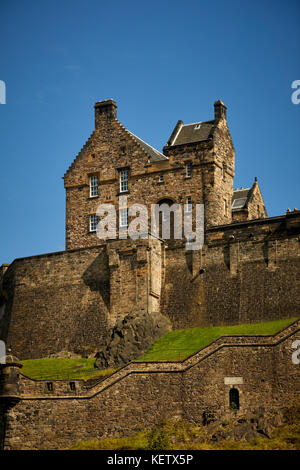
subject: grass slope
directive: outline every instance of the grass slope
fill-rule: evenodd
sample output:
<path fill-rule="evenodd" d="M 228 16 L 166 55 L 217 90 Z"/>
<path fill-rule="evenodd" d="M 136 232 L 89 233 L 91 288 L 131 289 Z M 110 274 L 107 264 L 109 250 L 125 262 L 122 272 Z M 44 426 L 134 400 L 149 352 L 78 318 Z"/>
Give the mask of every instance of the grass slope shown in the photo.
<path fill-rule="evenodd" d="M 162 361 L 183 359 L 194 353 L 219 337 L 223 335 L 271 335 L 276 333 L 297 319 L 296 317 L 284 320 L 254 324 L 250 324 L 230 326 L 195 328 L 172 331 L 155 342 L 150 348 L 138 361 L 153 361 L 160 360 Z M 38 380 L 72 380 L 81 379 L 86 380 L 112 374 L 115 370 L 109 369 L 100 371 L 94 368 L 95 358 L 45 358 L 41 359 L 26 360 L 22 361 L 23 367 L 21 371 L 26 376 Z"/>
<path fill-rule="evenodd" d="M 113 371 L 112 369 L 102 370 L 95 369 L 94 366 L 95 359 L 93 358 L 88 359 L 84 358 L 45 358 L 41 359 L 25 360 L 22 363 L 23 367 L 20 371 L 26 376 L 38 380 L 72 380 L 81 379 L 86 380 L 99 377 L 106 375 L 110 375 Z"/>
<path fill-rule="evenodd" d="M 226 335 L 273 335 L 290 324 L 297 320 L 297 318 L 290 318 L 290 319 L 252 324 L 246 324 L 230 326 L 207 327 L 201 328 L 195 328 L 180 330 L 175 330 L 168 333 L 153 343 L 146 353 L 138 361 L 158 361 L 179 360 L 183 359 L 196 352 L 221 336 Z"/>

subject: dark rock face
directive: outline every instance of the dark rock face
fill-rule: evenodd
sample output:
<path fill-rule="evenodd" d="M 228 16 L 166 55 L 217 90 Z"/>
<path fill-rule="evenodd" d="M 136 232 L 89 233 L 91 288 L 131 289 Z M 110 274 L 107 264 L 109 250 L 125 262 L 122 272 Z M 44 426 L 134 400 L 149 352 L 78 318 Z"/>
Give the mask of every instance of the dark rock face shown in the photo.
<path fill-rule="evenodd" d="M 149 314 L 147 313 L 135 313 L 129 314 L 117 322 L 116 326 L 113 328 L 111 336 L 104 349 L 96 354 L 96 358 L 95 367 L 102 369 L 112 367 L 120 367 L 141 356 L 149 347 L 154 341 L 171 330 L 172 328 L 170 320 L 166 317 L 157 312 Z"/>
<path fill-rule="evenodd" d="M 252 440 L 254 438 L 261 437 L 270 438 L 271 433 L 279 426 L 283 424 L 283 416 L 280 410 L 271 414 L 266 412 L 265 408 L 260 407 L 242 418 L 236 420 L 232 419 L 231 426 L 226 422 L 222 422 L 221 425 L 217 423 L 211 426 L 211 438 L 212 442 L 218 442 L 223 440 L 243 442 Z"/>

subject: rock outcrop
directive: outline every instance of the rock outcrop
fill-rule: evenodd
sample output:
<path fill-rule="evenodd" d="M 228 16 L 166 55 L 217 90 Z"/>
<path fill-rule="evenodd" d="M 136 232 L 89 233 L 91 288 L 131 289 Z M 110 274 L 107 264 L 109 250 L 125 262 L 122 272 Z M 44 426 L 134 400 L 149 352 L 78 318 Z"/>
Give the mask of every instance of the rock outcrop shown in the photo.
<path fill-rule="evenodd" d="M 147 313 L 135 313 L 129 314 L 117 322 L 116 326 L 113 328 L 111 336 L 104 349 L 96 354 L 96 358 L 95 367 L 100 369 L 120 367 L 141 356 L 149 347 L 154 341 L 171 330 L 172 328 L 170 320 L 158 312 L 149 314 Z"/>

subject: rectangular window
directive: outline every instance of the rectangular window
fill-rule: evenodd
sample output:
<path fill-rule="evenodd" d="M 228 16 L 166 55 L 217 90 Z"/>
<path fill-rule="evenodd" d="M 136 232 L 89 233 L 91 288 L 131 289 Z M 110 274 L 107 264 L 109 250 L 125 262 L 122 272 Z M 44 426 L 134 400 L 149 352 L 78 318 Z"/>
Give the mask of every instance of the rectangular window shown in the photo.
<path fill-rule="evenodd" d="M 227 216 L 227 200 L 224 199 L 224 215 Z"/>
<path fill-rule="evenodd" d="M 128 170 L 121 170 L 120 173 L 120 192 L 123 192 L 128 191 Z"/>
<path fill-rule="evenodd" d="M 191 213 L 192 211 L 192 200 L 191 196 L 189 196 L 186 198 L 186 202 L 185 211 L 187 213 Z"/>
<path fill-rule="evenodd" d="M 163 183 L 164 181 L 164 177 L 165 176 L 161 175 L 159 177 L 159 183 Z"/>
<path fill-rule="evenodd" d="M 90 215 L 90 232 L 95 232 L 97 228 L 97 225 L 99 221 L 99 217 L 95 214 L 91 214 L 93 215 Z"/>
<path fill-rule="evenodd" d="M 223 164 L 222 169 L 222 178 L 224 182 L 225 180 L 225 167 Z"/>
<path fill-rule="evenodd" d="M 90 197 L 94 197 L 98 196 L 98 176 L 96 175 L 92 175 L 94 176 L 90 176 L 89 181 L 90 179 Z"/>
<path fill-rule="evenodd" d="M 186 166 L 186 177 L 189 177 L 187 178 L 191 177 L 191 163 L 187 163 Z"/>
<path fill-rule="evenodd" d="M 125 209 L 120 209 L 119 214 L 119 226 L 120 228 L 129 226 L 128 225 L 128 210 L 127 208 Z"/>

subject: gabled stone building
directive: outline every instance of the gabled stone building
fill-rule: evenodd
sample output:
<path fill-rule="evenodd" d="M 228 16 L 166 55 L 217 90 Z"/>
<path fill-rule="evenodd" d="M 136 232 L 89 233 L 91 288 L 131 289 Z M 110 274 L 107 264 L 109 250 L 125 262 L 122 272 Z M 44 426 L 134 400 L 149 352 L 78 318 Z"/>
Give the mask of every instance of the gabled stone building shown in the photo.
<path fill-rule="evenodd" d="M 234 149 L 226 118 L 226 106 L 219 100 L 214 105 L 214 120 L 184 125 L 183 121 L 178 121 L 167 144 L 161 153 L 123 127 L 117 119 L 117 104 L 112 100 L 95 103 L 95 129 L 90 137 L 64 176 L 66 195 L 66 250 L 98 245 L 100 241 L 96 234 L 96 212 L 99 204 L 112 204 L 118 208 L 118 199 L 122 194 L 127 196 L 128 205 L 139 204 L 146 204 L 150 215 L 150 204 L 159 204 L 165 202 L 182 204 L 204 204 L 206 227 L 228 224 L 232 221 L 232 201 L 235 205 L 237 197 L 233 189 L 233 179 L 235 172 Z M 248 193 L 246 207 L 233 207 L 234 219 L 244 220 L 259 218 L 267 215 L 263 200 L 257 182 Z"/>

